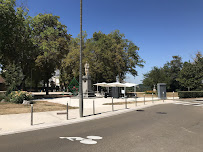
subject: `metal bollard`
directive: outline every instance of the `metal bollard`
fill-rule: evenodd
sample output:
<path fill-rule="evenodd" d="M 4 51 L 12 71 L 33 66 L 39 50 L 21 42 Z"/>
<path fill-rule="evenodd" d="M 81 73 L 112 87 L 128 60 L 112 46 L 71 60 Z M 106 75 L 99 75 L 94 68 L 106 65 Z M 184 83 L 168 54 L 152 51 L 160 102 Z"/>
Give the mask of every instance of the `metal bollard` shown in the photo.
<path fill-rule="evenodd" d="M 95 103 L 93 99 L 93 115 L 95 115 Z"/>
<path fill-rule="evenodd" d="M 145 104 L 145 93 L 144 95 L 144 106 Z"/>
<path fill-rule="evenodd" d="M 125 107 L 127 110 L 127 98 L 125 96 Z"/>
<path fill-rule="evenodd" d="M 31 125 L 33 125 L 33 104 L 31 104 Z"/>
<path fill-rule="evenodd" d="M 163 103 L 164 101 L 164 91 L 163 93 Z"/>
<path fill-rule="evenodd" d="M 137 106 L 137 102 L 136 93 L 135 96 L 135 106 Z"/>
<path fill-rule="evenodd" d="M 114 111 L 114 107 L 113 100 L 113 96 L 112 98 L 112 111 Z"/>
<path fill-rule="evenodd" d="M 153 92 L 152 95 L 152 103 L 154 103 L 153 98 Z"/>
<path fill-rule="evenodd" d="M 174 100 L 174 90 L 173 92 L 173 102 Z"/>
<path fill-rule="evenodd" d="M 68 102 L 67 104 L 67 121 L 68 119 Z"/>

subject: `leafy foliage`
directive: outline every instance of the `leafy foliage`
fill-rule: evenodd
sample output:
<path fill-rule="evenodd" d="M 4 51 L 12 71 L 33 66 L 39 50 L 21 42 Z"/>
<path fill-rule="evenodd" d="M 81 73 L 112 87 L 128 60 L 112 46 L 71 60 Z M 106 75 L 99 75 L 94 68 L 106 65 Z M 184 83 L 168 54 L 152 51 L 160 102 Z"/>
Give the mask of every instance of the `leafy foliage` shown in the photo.
<path fill-rule="evenodd" d="M 53 75 L 55 70 L 60 67 L 61 62 L 64 57 L 64 55 L 68 53 L 68 45 L 71 35 L 67 34 L 67 30 L 65 25 L 63 25 L 58 21 L 60 17 L 49 14 L 39 14 L 33 18 L 31 26 L 33 29 L 32 33 L 33 37 L 33 42 L 38 51 L 38 55 L 35 61 L 36 65 L 42 73 L 42 78 L 47 85 L 48 86 L 49 81 L 48 81 L 52 76 Z M 46 90 L 47 94 L 48 94 L 48 89 Z"/>
<path fill-rule="evenodd" d="M 0 0 L 0 37 L 0 63 L 7 63 L 10 58 L 14 59 L 14 55 L 15 51 L 13 46 L 15 39 L 14 40 L 16 29 L 16 14 L 14 7 L 16 6 L 15 1 L 16 0 Z"/>
<path fill-rule="evenodd" d="M 7 87 L 8 86 L 9 86 L 6 93 L 8 95 L 10 92 L 11 94 L 11 91 L 17 90 L 17 85 L 18 87 L 21 83 L 23 79 L 22 70 L 20 67 L 14 64 L 10 65 L 9 65 L 5 68 L 3 74 L 2 72 L 3 77 L 5 77 Z"/>
<path fill-rule="evenodd" d="M 158 92 L 152 91 L 145 91 L 145 94 L 153 94 L 151 93 L 155 94 Z"/>
<path fill-rule="evenodd" d="M 150 86 L 151 88 L 158 83 L 166 83 L 167 79 L 166 81 L 166 75 L 163 68 L 153 67 L 151 71 L 145 74 L 144 73 L 144 77 L 143 84 L 146 86 Z"/>
<path fill-rule="evenodd" d="M 178 94 L 179 98 L 194 98 L 203 97 L 203 91 L 179 91 Z"/>
<path fill-rule="evenodd" d="M 163 67 L 157 68 L 159 67 L 153 67 L 151 71 L 145 74 L 144 73 L 144 77 L 143 84 L 147 86 L 150 86 L 151 88 L 158 83 L 166 83 L 168 91 L 173 91 L 180 88 L 179 81 L 178 83 L 177 79 L 182 67 L 182 64 L 181 57 L 177 56 L 173 56 L 173 60 L 170 60 L 172 61 L 166 63 Z"/>
<path fill-rule="evenodd" d="M 187 62 L 186 61 L 183 65 L 182 71 L 181 69 L 179 76 L 177 80 L 179 81 L 182 86 L 188 88 L 188 92 L 191 89 L 202 90 L 203 88 L 202 79 L 203 81 L 203 58 L 201 53 L 199 51 L 196 55 L 196 58 L 195 58 L 193 63 Z"/>
<path fill-rule="evenodd" d="M 168 62 L 162 67 L 161 68 L 155 67 L 149 72 L 146 74 L 144 74 L 144 77 L 143 84 L 151 87 L 151 88 L 158 83 L 166 83 L 168 91 L 181 90 L 185 90 L 187 87 L 189 92 L 190 89 L 197 90 L 202 90 L 203 88 L 202 79 L 203 81 L 203 60 L 202 53 L 198 52 L 193 62 L 186 62 L 182 63 L 181 58 L 182 57 L 177 56 L 173 56 L 173 60 L 169 62 Z"/>
<path fill-rule="evenodd" d="M 22 7 L 14 8 L 16 5 L 14 0 L 1 0 L 0 7 L 1 11 L 0 12 L 0 18 L 3 24 L 1 24 L 0 33 L 0 62 L 2 66 L 3 71 L 5 71 L 8 67 L 13 65 L 14 64 L 18 66 L 21 70 L 21 75 L 23 75 L 23 78 L 20 85 L 20 86 L 23 90 L 25 86 L 25 81 L 30 73 L 31 66 L 32 68 L 34 64 L 34 55 L 35 51 L 33 44 L 31 40 L 31 32 L 30 23 L 31 19 L 28 15 L 28 10 L 24 10 Z"/>
<path fill-rule="evenodd" d="M 23 91 L 12 91 L 9 95 L 8 97 L 10 98 L 9 102 L 17 103 L 18 104 L 22 104 L 23 102 L 23 100 L 29 100 L 33 99 L 32 95 L 30 93 Z"/>
<path fill-rule="evenodd" d="M 94 83 L 99 82 L 109 82 L 116 81 L 116 77 L 122 82 L 125 78 L 126 73 L 130 73 L 134 76 L 137 76 L 136 66 L 144 67 L 143 66 L 144 61 L 139 57 L 138 52 L 139 48 L 132 42 L 124 38 L 124 34 L 122 34 L 117 30 L 109 34 L 105 34 L 101 32 L 95 32 L 92 38 L 88 39 L 85 37 L 87 36 L 85 32 L 83 32 L 83 65 L 88 62 L 90 66 L 90 74 Z M 64 60 L 62 68 L 64 72 L 68 75 L 72 77 L 78 77 L 79 73 L 78 74 L 79 68 L 79 38 L 71 39 L 70 46 L 70 51 Z M 61 78 L 64 82 L 65 79 L 69 81 L 66 82 L 70 82 L 70 77 L 65 76 Z"/>

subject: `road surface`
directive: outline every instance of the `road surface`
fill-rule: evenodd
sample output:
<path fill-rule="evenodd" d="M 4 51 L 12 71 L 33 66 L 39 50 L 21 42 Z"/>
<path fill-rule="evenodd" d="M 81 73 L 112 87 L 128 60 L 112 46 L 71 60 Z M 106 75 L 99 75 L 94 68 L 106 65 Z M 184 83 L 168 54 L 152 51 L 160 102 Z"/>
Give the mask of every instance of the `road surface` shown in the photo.
<path fill-rule="evenodd" d="M 166 104 L 164 105 L 159 105 L 136 111 L 100 119 L 88 121 L 70 125 L 22 133 L 4 136 L 0 136 L 0 152 L 203 152 L 203 106 L 199 106 L 178 104 Z M 99 136 L 103 138 L 99 140 L 92 140 L 98 142 L 92 145 L 80 143 L 80 141 L 73 141 L 66 139 L 60 139 L 60 137 L 76 137 L 87 138 L 87 136 Z"/>

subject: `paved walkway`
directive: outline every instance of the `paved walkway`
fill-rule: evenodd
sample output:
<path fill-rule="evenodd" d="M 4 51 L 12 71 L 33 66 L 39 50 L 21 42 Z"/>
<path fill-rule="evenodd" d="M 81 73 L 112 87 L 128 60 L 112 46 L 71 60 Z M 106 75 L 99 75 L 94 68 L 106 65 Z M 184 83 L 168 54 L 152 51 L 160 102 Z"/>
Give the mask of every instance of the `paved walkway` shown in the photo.
<path fill-rule="evenodd" d="M 172 103 L 176 101 L 171 100 L 173 99 L 162 101 L 164 100 L 159 100 L 156 98 L 154 98 L 154 102 L 149 101 L 153 99 L 149 98 L 145 98 L 145 106 L 144 103 L 144 98 L 138 98 L 137 101 L 137 107 L 136 104 L 136 100 L 132 98 L 128 98 L 127 101 L 129 102 L 133 102 L 134 103 L 130 104 L 127 105 L 128 109 L 125 109 L 125 104 L 119 105 L 114 105 L 114 111 L 112 111 L 112 105 L 102 105 L 105 103 L 111 103 L 113 99 L 109 98 L 93 98 L 91 99 L 84 99 L 84 116 L 86 117 L 80 118 L 79 113 L 79 109 L 70 109 L 68 115 L 69 113 L 69 120 L 66 120 L 66 114 L 63 114 L 57 115 L 58 112 L 67 112 L 65 111 L 58 111 L 44 112 L 40 112 L 34 113 L 34 117 L 33 126 L 31 126 L 31 117 L 30 113 L 19 114 L 1 115 L 0 116 L 0 135 L 12 134 L 13 133 L 22 132 L 39 129 L 57 126 L 75 123 L 83 121 L 85 121 L 93 119 L 98 119 L 100 118 L 127 112 L 130 111 L 147 107 L 159 104 Z M 43 100 L 50 102 L 58 103 L 67 105 L 67 101 L 70 107 L 71 106 L 79 107 L 79 99 L 75 98 L 74 98 L 64 97 L 66 98 L 44 99 Z M 125 102 L 125 99 L 114 99 L 113 101 L 114 103 L 119 102 Z M 96 115 L 93 115 L 93 99 L 95 103 L 95 111 Z M 41 98 L 40 101 L 42 100 Z"/>

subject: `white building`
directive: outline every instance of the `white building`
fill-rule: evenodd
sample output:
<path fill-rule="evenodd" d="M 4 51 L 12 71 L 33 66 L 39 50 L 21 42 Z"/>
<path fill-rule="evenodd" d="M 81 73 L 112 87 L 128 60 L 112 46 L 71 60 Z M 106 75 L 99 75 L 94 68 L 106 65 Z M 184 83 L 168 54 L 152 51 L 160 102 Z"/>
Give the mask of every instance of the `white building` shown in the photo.
<path fill-rule="evenodd" d="M 55 86 L 60 88 L 60 80 L 59 79 L 60 75 L 60 71 L 58 69 L 57 71 L 56 69 L 55 74 L 52 78 L 49 79 L 49 85 L 51 88 L 51 83 L 54 83 Z"/>

